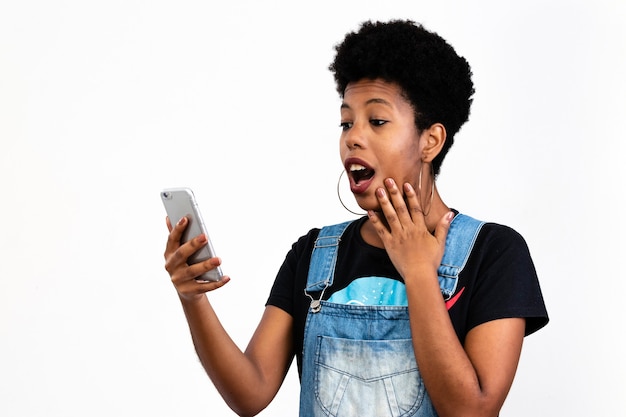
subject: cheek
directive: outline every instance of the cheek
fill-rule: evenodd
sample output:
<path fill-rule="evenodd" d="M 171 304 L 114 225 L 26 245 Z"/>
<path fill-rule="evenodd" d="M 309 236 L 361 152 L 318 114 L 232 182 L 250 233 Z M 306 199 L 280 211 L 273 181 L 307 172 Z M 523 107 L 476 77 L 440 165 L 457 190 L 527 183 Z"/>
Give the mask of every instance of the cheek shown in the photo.
<path fill-rule="evenodd" d="M 390 151 L 388 160 L 389 168 L 394 171 L 394 176 L 401 177 L 406 181 L 416 180 L 421 162 L 420 161 L 420 155 L 421 155 L 417 141 L 413 141 L 402 146 L 398 146 L 388 150 Z"/>
<path fill-rule="evenodd" d="M 421 154 L 421 148 L 418 139 L 408 139 L 403 141 L 390 143 L 386 147 L 388 153 L 393 156 L 394 159 L 400 163 L 400 162 L 404 165 L 405 161 L 407 163 L 410 161 L 419 161 Z"/>
<path fill-rule="evenodd" d="M 341 136 L 339 142 L 338 140 L 339 151 L 339 155 L 342 162 L 345 158 L 347 154 L 348 150 L 342 137 Z"/>

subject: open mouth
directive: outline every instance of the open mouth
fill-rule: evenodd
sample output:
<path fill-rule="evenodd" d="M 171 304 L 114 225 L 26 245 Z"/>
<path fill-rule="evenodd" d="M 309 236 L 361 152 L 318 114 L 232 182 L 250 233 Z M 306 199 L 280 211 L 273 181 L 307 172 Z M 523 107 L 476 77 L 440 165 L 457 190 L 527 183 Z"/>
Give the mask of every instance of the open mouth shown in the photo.
<path fill-rule="evenodd" d="M 359 184 L 360 182 L 365 181 L 370 179 L 374 176 L 375 170 L 371 169 L 359 164 L 354 163 L 349 165 L 348 169 L 351 176 L 355 184 Z"/>

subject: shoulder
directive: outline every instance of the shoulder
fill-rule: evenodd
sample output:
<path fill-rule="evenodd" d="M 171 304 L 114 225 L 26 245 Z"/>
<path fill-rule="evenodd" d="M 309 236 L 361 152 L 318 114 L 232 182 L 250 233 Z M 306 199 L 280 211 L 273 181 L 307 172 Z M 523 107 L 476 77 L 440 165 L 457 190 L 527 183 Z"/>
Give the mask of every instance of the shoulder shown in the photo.
<path fill-rule="evenodd" d="M 475 238 L 475 242 L 468 260 L 474 267 L 484 271 L 484 268 L 497 269 L 501 272 L 516 270 L 531 272 L 532 276 L 535 274 L 534 267 L 530 252 L 525 239 L 519 232 L 510 226 L 494 222 L 483 222 Z"/>
<path fill-rule="evenodd" d="M 310 252 L 313 247 L 315 242 L 319 235 L 321 228 L 315 227 L 309 230 L 306 234 L 300 236 L 292 245 L 289 255 L 295 255 L 299 257 L 302 253 Z"/>
<path fill-rule="evenodd" d="M 342 236 L 346 237 L 351 236 L 359 231 L 359 225 L 366 219 L 361 217 L 361 219 L 346 221 L 338 223 L 326 225 L 321 227 L 313 227 L 305 234 L 299 237 L 296 242 L 293 243 L 290 253 L 298 258 L 305 254 L 310 256 L 312 250 L 318 237 L 322 234 L 326 236 Z"/>
<path fill-rule="evenodd" d="M 482 247 L 488 250 L 492 250 L 497 253 L 505 251 L 520 251 L 523 253 L 528 253 L 528 247 L 525 239 L 518 231 L 511 227 L 506 225 L 490 222 L 486 222 L 481 229 L 477 239 L 477 246 Z"/>
<path fill-rule="evenodd" d="M 361 226 L 367 219 L 366 216 L 358 219 L 345 221 L 338 223 L 326 225 L 320 228 L 311 229 L 307 235 L 307 242 L 315 242 L 319 237 L 320 241 L 322 237 L 343 237 L 343 240 L 358 234 Z"/>
<path fill-rule="evenodd" d="M 526 243 L 522 235 L 512 227 L 494 222 L 485 221 L 454 210 L 457 214 L 454 224 L 459 223 L 456 227 L 470 229 L 478 231 L 476 244 L 479 246 L 494 246 L 511 245 L 525 247 Z"/>

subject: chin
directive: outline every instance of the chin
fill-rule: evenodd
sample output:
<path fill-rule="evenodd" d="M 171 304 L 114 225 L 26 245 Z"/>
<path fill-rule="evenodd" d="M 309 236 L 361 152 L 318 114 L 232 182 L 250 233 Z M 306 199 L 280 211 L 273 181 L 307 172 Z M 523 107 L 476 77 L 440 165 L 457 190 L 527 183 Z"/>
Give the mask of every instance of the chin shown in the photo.
<path fill-rule="evenodd" d="M 376 211 L 380 211 L 381 209 L 380 205 L 376 199 L 374 198 L 375 201 L 367 201 L 371 199 L 363 197 L 363 198 L 356 197 L 355 200 L 359 207 L 366 212 L 370 210 Z"/>

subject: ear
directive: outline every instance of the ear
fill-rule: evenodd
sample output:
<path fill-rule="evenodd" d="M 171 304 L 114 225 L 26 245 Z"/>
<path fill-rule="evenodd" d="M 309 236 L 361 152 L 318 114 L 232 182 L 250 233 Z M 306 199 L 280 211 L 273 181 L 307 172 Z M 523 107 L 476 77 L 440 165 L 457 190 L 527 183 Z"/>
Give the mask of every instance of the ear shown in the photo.
<path fill-rule="evenodd" d="M 444 125 L 440 123 L 435 123 L 423 131 L 420 139 L 421 141 L 421 150 L 422 160 L 425 162 L 431 162 L 440 152 L 445 142 L 447 134 Z"/>

